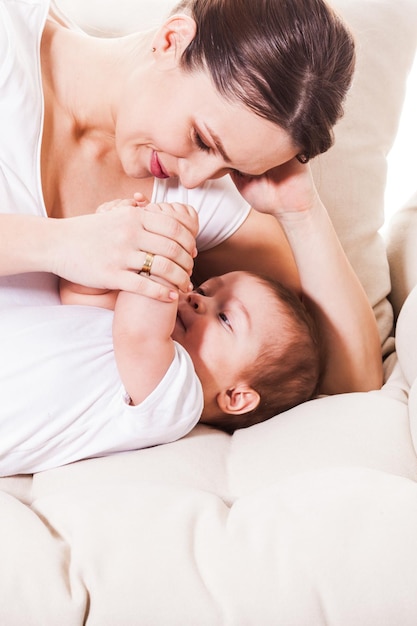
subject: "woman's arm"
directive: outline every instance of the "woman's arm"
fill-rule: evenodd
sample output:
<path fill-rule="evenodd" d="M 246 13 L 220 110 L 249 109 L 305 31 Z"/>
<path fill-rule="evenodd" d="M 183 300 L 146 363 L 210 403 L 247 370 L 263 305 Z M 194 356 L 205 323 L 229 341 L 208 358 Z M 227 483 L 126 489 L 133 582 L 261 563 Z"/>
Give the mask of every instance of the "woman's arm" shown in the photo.
<path fill-rule="evenodd" d="M 270 214 L 279 224 L 285 236 L 284 242 L 281 235 L 277 245 L 271 238 L 272 231 L 255 231 L 260 246 L 264 248 L 263 255 L 246 254 L 242 248 L 236 257 L 243 268 L 256 266 L 257 271 L 271 271 L 271 258 L 276 264 L 275 277 L 283 281 L 281 265 L 283 259 L 289 269 L 290 281 L 284 279 L 285 284 L 296 282 L 286 246 L 290 246 L 297 268 L 303 298 L 317 319 L 323 339 L 325 351 L 325 368 L 322 392 L 331 394 L 355 391 L 364 391 L 379 388 L 382 382 L 382 362 L 380 342 L 375 317 L 364 291 L 347 258 L 337 237 L 326 210 L 319 197 L 313 181 L 309 165 L 302 165 L 296 159 L 260 177 L 248 178 L 234 175 L 234 182 L 247 201 L 260 212 Z M 238 246 L 238 239 L 230 245 Z"/>
<path fill-rule="evenodd" d="M 167 278 L 169 283 L 184 291 L 188 289 L 195 251 L 195 240 L 188 227 L 171 216 L 142 207 L 122 206 L 108 212 L 63 219 L 46 218 L 27 215 L 0 214 L 0 275 L 11 275 L 35 271 L 50 272 L 73 282 L 104 289 L 128 290 L 166 301 L 176 297 L 176 293 L 167 286 L 150 281 L 137 273 L 143 263 L 143 252 L 154 253 L 153 274 Z"/>
<path fill-rule="evenodd" d="M 240 269 L 264 273 L 281 282 L 291 289 L 301 292 L 300 282 L 297 268 L 291 248 L 279 223 L 273 216 L 261 213 L 252 209 L 245 221 L 235 233 L 222 243 L 204 252 L 200 252 L 195 262 L 194 283 L 199 284 L 211 277 L 227 272 Z"/>
<path fill-rule="evenodd" d="M 335 234 L 328 214 L 318 196 L 316 202 L 304 215 L 286 214 L 279 218 L 292 245 L 300 275 L 305 302 L 312 309 L 321 329 L 324 345 L 325 366 L 322 387 L 322 391 L 329 394 L 355 391 L 367 391 L 379 388 L 383 379 L 381 346 L 375 317 L 364 290 L 347 259 L 340 243 Z"/>

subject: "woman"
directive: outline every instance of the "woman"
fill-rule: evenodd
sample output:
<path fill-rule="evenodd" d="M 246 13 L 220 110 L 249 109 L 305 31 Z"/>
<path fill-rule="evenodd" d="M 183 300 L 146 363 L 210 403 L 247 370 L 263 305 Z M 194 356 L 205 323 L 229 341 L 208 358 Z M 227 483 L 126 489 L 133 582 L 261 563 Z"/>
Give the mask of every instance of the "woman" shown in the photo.
<path fill-rule="evenodd" d="M 57 291 L 48 272 L 89 286 L 138 291 L 155 298 L 170 299 L 170 290 L 139 275 L 147 252 L 153 255 L 152 272 L 186 291 L 193 262 L 194 242 L 187 229 L 163 214 L 128 207 L 98 215 L 90 215 L 100 203 L 118 197 L 131 197 L 138 191 L 155 202 L 176 200 L 196 206 L 200 219 L 198 279 L 237 268 L 262 271 L 299 290 L 317 314 L 322 328 L 327 352 L 323 391 L 329 393 L 375 388 L 381 384 L 380 348 L 373 312 L 339 244 L 314 185 L 307 161 L 332 145 L 332 127 L 342 113 L 342 103 L 352 77 L 354 59 L 353 42 L 342 24 L 321 0 L 266 1 L 239 0 L 188 0 L 156 31 L 114 39 L 95 39 L 47 18 L 48 0 L 19 3 L 0 0 L 2 16 L 0 37 L 2 129 L 2 195 L 0 274 L 4 276 L 0 296 L 4 302 L 56 301 Z M 43 216 L 66 219 L 38 219 Z"/>

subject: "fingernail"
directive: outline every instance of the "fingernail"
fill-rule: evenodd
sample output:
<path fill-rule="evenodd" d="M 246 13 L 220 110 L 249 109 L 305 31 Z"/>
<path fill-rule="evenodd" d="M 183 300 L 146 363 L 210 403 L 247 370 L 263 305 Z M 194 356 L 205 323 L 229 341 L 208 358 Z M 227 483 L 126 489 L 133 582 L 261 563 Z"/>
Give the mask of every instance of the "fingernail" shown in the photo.
<path fill-rule="evenodd" d="M 170 299 L 173 301 L 177 300 L 178 298 L 178 293 L 175 291 L 170 291 L 169 294 Z"/>

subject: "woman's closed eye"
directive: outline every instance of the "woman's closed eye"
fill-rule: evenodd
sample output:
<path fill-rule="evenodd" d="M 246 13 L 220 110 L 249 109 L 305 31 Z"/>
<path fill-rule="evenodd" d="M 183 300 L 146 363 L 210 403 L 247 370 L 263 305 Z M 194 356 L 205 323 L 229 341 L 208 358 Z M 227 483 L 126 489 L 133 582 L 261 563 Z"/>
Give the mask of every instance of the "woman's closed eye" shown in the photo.
<path fill-rule="evenodd" d="M 204 142 L 201 136 L 195 128 L 193 132 L 194 137 L 194 141 L 198 148 L 203 151 L 205 152 L 209 152 L 211 151 L 211 147 Z"/>

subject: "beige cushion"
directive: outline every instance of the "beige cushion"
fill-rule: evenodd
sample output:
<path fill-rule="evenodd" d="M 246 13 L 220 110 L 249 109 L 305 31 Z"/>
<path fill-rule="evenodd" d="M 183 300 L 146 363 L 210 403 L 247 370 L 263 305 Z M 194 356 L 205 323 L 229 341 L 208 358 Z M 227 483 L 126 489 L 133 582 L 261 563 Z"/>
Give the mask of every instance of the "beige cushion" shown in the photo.
<path fill-rule="evenodd" d="M 416 452 L 417 452 L 417 286 L 414 287 L 406 298 L 398 317 L 396 333 L 396 346 L 400 365 L 406 380 L 410 388 L 408 409 L 409 411 L 410 429 Z M 414 251 L 416 246 L 416 239 L 414 239 Z M 414 278 L 416 276 L 414 267 Z M 416 235 L 415 227 L 413 231 Z M 417 260 L 416 255 L 413 259 Z"/>
<path fill-rule="evenodd" d="M 101 480 L 92 490 L 86 486 L 38 499 L 33 510 L 49 522 L 54 533 L 71 546 L 71 573 L 81 579 L 88 590 L 91 601 L 87 623 L 99 626 L 129 625 L 176 626 L 274 625 L 279 626 L 415 626 L 417 615 L 417 578 L 414 573 L 417 551 L 417 484 L 396 476 L 359 468 L 331 468 L 293 476 L 239 498 L 232 506 L 221 498 L 204 490 L 153 481 L 151 477 L 138 483 Z M 68 604 L 62 606 L 64 615 Z"/>
<path fill-rule="evenodd" d="M 367 293 L 377 316 L 382 343 L 390 333 L 392 322 L 392 310 L 386 298 L 390 291 L 390 278 L 384 242 L 378 231 L 384 223 L 384 198 L 387 170 L 387 155 L 394 142 L 404 98 L 407 76 L 412 64 L 417 44 L 417 3 L 413 0 L 398 3 L 354 0 L 334 0 L 334 6 L 339 9 L 352 28 L 357 40 L 357 68 L 353 86 L 347 101 L 345 116 L 336 127 L 336 144 L 327 154 L 320 156 L 315 165 L 315 171 L 317 184 L 347 254 Z"/>
<path fill-rule="evenodd" d="M 200 425 L 185 439 L 165 446 L 81 462 L 33 476 L 30 510 L 9 496 L 3 505 L 1 528 L 8 558 L 0 560 L 0 578 L 9 594 L 4 611 L 23 597 L 18 614 L 29 623 L 80 625 L 84 607 L 92 625 L 137 624 L 222 626 L 226 623 L 309 626 L 314 616 L 314 626 L 366 626 L 380 624 L 414 626 L 417 620 L 417 579 L 414 572 L 417 555 L 417 462 L 410 438 L 407 405 L 383 391 L 325 398 L 305 404 L 269 422 L 228 436 Z M 46 587 L 53 600 L 45 602 Z M 61 610 L 68 621 L 58 621 Z"/>
<path fill-rule="evenodd" d="M 394 215 L 391 220 L 386 235 L 388 256 L 390 267 L 392 289 L 390 299 L 397 317 L 408 295 L 417 283 L 417 192 L 403 208 Z"/>

